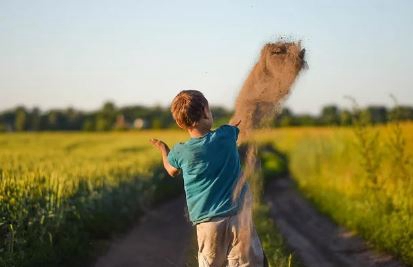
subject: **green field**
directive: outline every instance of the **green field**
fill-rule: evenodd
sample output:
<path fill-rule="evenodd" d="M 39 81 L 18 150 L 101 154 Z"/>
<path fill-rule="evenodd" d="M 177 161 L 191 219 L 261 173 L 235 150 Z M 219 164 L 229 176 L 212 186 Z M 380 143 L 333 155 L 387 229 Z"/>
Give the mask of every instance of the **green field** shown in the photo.
<path fill-rule="evenodd" d="M 356 128 L 298 128 L 282 129 L 275 131 L 262 131 L 259 135 L 259 139 L 274 142 L 280 150 L 288 154 L 290 172 L 304 194 L 315 203 L 320 210 L 332 217 L 335 221 L 361 235 L 376 247 L 390 252 L 400 257 L 408 264 L 413 264 L 413 162 L 412 154 L 413 150 L 413 123 L 404 123 L 399 127 L 395 124 L 390 124 L 385 126 Z"/>
<path fill-rule="evenodd" d="M 87 133 L 24 133 L 0 135 L 0 235 L 0 266 L 70 266 L 93 259 L 94 251 L 99 247 L 100 241 L 109 239 L 112 233 L 122 231 L 135 219 L 152 206 L 182 192 L 182 180 L 168 177 L 162 170 L 158 153 L 148 142 L 150 138 L 161 138 L 169 144 L 184 140 L 188 137 L 181 131 L 145 131 L 139 132 Z M 266 235 L 263 240 L 272 262 L 286 266 L 288 254 L 283 251 L 282 241 L 268 216 L 265 206 L 260 206 L 256 218 L 260 225 L 257 229 Z"/>
<path fill-rule="evenodd" d="M 150 138 L 160 138 L 171 144 L 187 139 L 183 131 L 157 131 L 97 133 L 27 133 L 0 134 L 0 266 L 62 266 L 90 259 L 100 240 L 109 239 L 112 233 L 121 231 L 153 204 L 166 200 L 182 191 L 181 180 L 167 177 L 160 167 L 159 153 L 147 143 Z M 320 210 L 326 213 L 339 223 L 362 235 L 377 247 L 390 251 L 408 263 L 413 264 L 413 254 L 412 183 L 413 165 L 409 155 L 413 150 L 413 123 L 401 125 L 402 134 L 398 133 L 396 126 L 384 126 L 368 129 L 357 133 L 351 128 L 291 128 L 261 131 L 256 134 L 259 142 L 272 142 L 288 157 L 290 171 L 303 193 L 314 202 Z M 259 206 L 256 211 L 256 222 L 267 253 L 273 264 L 288 266 L 288 255 L 272 222 L 268 218 L 268 212 L 265 206 Z M 268 169 L 277 168 L 277 160 L 269 160 L 263 164 L 265 173 Z M 374 137 L 375 131 L 380 136 Z"/>
<path fill-rule="evenodd" d="M 108 238 L 112 232 L 121 230 L 123 226 L 134 219 L 152 204 L 181 192 L 181 185 L 178 179 L 168 179 L 160 169 L 158 154 L 148 143 L 149 137 L 162 136 L 169 142 L 176 142 L 180 135 L 176 133 L 144 132 L 141 133 L 36 133 L 4 134 L 0 135 L 0 235 L 0 266 L 60 266 L 64 263 L 72 262 L 74 258 L 83 261 L 88 257 L 92 248 L 90 241 Z"/>

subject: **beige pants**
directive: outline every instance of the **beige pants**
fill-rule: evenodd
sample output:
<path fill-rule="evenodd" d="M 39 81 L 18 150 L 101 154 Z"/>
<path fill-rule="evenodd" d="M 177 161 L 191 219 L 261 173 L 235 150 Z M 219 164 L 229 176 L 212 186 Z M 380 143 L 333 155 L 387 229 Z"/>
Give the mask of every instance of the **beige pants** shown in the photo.
<path fill-rule="evenodd" d="M 252 220 L 252 200 L 250 192 L 246 193 L 243 207 L 237 215 L 228 217 L 214 218 L 209 221 L 197 224 L 196 226 L 198 243 L 198 255 L 199 267 L 221 267 L 225 266 L 234 267 L 262 267 L 264 259 L 263 250 Z"/>

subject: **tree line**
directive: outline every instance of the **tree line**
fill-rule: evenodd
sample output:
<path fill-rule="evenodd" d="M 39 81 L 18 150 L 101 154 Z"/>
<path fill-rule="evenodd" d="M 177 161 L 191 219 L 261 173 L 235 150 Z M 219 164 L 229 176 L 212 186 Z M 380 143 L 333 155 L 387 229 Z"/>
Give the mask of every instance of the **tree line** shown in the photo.
<path fill-rule="evenodd" d="M 101 108 L 95 111 L 87 112 L 72 108 L 60 109 L 54 109 L 43 111 L 36 107 L 31 109 L 21 106 L 0 112 L 0 132 L 11 131 L 102 131 L 137 129 L 164 129 L 177 127 L 171 115 L 169 108 L 159 106 L 151 107 L 139 105 L 121 107 L 117 107 L 113 102 L 105 102 Z M 387 108 L 384 106 L 370 106 L 356 110 L 342 109 L 334 105 L 329 105 L 323 107 L 318 115 L 304 114 L 294 114 L 290 108 L 283 108 L 280 114 L 269 123 L 269 127 L 306 126 L 348 126 L 352 125 L 355 113 L 363 114 L 368 121 L 373 124 L 380 124 L 385 123 L 397 117 L 400 120 L 413 120 L 413 107 L 409 106 L 398 106 L 391 108 Z M 232 111 L 222 107 L 211 107 L 216 125 L 227 123 L 232 114 Z"/>

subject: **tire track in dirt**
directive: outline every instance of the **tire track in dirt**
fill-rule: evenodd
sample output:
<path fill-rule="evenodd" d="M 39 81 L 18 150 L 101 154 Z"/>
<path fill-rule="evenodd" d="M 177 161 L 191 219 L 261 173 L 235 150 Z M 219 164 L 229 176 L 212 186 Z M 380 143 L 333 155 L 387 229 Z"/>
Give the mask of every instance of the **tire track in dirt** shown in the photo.
<path fill-rule="evenodd" d="M 271 182 L 266 189 L 265 200 L 270 207 L 270 214 L 277 225 L 287 244 L 304 265 L 308 267 L 348 266 L 355 267 L 398 267 L 404 265 L 390 256 L 376 252 L 369 248 L 366 243 L 360 237 L 352 235 L 351 233 L 333 223 L 330 219 L 316 211 L 314 207 L 300 195 L 293 180 L 289 178 L 281 178 Z"/>
<path fill-rule="evenodd" d="M 98 258 L 94 266 L 99 267 L 161 267 L 177 266 L 182 267 L 186 265 L 189 249 L 192 244 L 191 239 L 191 233 L 192 229 L 191 225 L 184 216 L 185 199 L 182 195 L 148 213 L 138 222 L 134 228 L 123 237 L 113 241 L 106 254 Z"/>

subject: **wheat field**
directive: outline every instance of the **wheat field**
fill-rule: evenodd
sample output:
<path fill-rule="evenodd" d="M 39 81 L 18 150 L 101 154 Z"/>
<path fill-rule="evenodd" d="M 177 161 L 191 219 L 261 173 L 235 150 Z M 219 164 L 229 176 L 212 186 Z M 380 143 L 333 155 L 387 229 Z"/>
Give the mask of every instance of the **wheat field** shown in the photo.
<path fill-rule="evenodd" d="M 44 266 L 58 266 L 67 261 L 73 255 L 79 255 L 79 261 L 90 256 L 91 241 L 107 238 L 114 230 L 119 229 L 145 211 L 152 203 L 179 193 L 183 186 L 175 179 L 168 179 L 160 169 L 160 159 L 157 151 L 151 147 L 148 141 L 151 137 L 164 139 L 170 145 L 188 138 L 184 132 L 175 130 L 157 131 L 97 133 L 26 133 L 0 134 L 0 266 L 33 266 L 37 264 Z M 413 151 L 413 123 L 368 127 L 362 129 L 333 127 L 323 128 L 286 128 L 257 131 L 256 136 L 261 143 L 272 142 L 281 151 L 288 156 L 290 173 L 297 182 L 302 192 L 315 203 L 318 208 L 339 223 L 360 234 L 379 248 L 390 251 L 409 263 L 413 263 L 413 230 L 412 183 L 413 165 L 411 155 Z M 265 226 L 268 232 L 268 221 Z"/>

